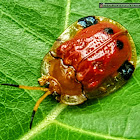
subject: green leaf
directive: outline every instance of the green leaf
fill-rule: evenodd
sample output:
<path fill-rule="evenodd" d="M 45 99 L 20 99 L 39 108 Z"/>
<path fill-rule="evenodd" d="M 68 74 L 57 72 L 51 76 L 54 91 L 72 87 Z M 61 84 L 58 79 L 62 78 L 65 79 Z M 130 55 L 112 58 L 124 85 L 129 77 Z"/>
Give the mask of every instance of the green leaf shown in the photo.
<path fill-rule="evenodd" d="M 96 139 L 102 140 L 109 139 L 119 140 L 132 139 L 140 139 L 140 91 L 140 43 L 139 39 L 140 33 L 140 9 L 133 8 L 127 9 L 107 8 L 99 8 L 99 1 L 83 0 L 72 0 L 74 1 L 66 0 L 35 0 L 37 1 L 29 0 L 0 0 L 0 83 L 9 83 L 33 86 L 38 86 L 37 80 L 40 76 L 40 66 L 44 55 L 48 52 L 56 38 L 63 32 L 66 27 L 78 19 L 85 16 L 94 15 L 107 17 L 119 22 L 125 27 L 126 27 L 134 40 L 136 46 L 138 58 L 136 70 L 132 78 L 128 82 L 128 83 L 119 90 L 112 94 L 106 97 L 94 100 L 90 100 L 78 106 L 68 106 L 58 103 L 51 96 L 46 98 L 41 104 L 35 116 L 32 130 L 29 130 L 29 124 L 32 110 L 36 102 L 43 93 L 40 91 L 31 91 L 19 89 L 12 87 L 0 86 L 0 140 L 12 140 L 17 139 L 24 140 L 31 139 L 36 140 L 40 139 L 59 140 L 72 140 L 85 139 L 83 140 Z M 118 2 L 111 0 L 104 0 L 100 2 Z M 124 0 L 121 2 L 133 2 L 135 1 Z"/>

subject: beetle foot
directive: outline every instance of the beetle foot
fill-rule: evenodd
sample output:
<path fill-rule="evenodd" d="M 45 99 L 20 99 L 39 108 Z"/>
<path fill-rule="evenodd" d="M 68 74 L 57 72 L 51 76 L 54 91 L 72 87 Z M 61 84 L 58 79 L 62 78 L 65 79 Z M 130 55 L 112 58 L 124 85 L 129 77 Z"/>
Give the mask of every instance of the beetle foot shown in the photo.
<path fill-rule="evenodd" d="M 42 86 L 47 86 L 45 85 L 49 83 L 49 90 L 53 92 L 55 91 L 56 92 L 59 94 L 61 93 L 60 90 L 60 85 L 58 81 L 57 82 L 57 78 L 56 80 L 55 78 L 51 76 L 47 76 L 43 75 L 42 77 L 38 79 L 38 81 L 41 87 Z"/>

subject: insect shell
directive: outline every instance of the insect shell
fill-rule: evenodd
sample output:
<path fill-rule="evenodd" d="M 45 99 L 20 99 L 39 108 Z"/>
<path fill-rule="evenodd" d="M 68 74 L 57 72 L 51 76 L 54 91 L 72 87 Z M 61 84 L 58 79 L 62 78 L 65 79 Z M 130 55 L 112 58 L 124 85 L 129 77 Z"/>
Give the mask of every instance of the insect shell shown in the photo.
<path fill-rule="evenodd" d="M 68 27 L 56 40 L 51 50 L 45 56 L 42 63 L 41 70 L 42 77 L 38 81 L 41 86 L 47 85 L 57 100 L 65 104 L 71 105 L 75 105 L 80 104 L 89 99 L 100 97 L 108 94 L 116 90 L 126 83 L 131 76 L 134 71 L 136 64 L 136 52 L 134 43 L 130 35 L 124 27 L 117 22 L 107 18 L 98 16 L 89 16 L 80 19 Z"/>

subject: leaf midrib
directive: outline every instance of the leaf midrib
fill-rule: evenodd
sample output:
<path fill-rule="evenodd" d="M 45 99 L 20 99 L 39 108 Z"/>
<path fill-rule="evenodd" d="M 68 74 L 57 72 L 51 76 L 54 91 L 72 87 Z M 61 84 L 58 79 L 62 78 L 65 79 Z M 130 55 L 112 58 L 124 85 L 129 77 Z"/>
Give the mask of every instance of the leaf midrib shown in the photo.
<path fill-rule="evenodd" d="M 52 124 L 55 124 L 60 126 L 68 130 L 71 130 L 79 133 L 86 134 L 90 136 L 103 138 L 107 139 L 118 140 L 128 140 L 128 139 L 120 137 L 116 137 L 112 136 L 99 133 L 93 132 L 79 128 L 78 128 L 71 126 L 68 125 L 63 123 L 56 120 L 55 120 L 60 113 L 68 106 L 64 104 L 60 104 L 60 103 L 50 112 L 49 116 L 48 114 L 44 120 L 43 120 L 31 130 L 23 136 L 20 138 L 18 139 L 21 140 L 29 140 L 31 138 L 36 135 L 48 126 Z M 133 140 L 132 138 L 131 140 Z"/>
<path fill-rule="evenodd" d="M 78 128 L 71 126 L 68 125 L 60 122 L 56 120 L 55 120 L 51 123 L 53 123 L 60 126 L 69 130 L 75 131 L 83 134 L 88 134 L 90 136 L 98 137 L 107 139 L 118 140 L 134 140 L 132 139 L 128 139 L 121 137 L 114 137 L 112 136 L 99 133 L 93 132 L 86 130 Z"/>
<path fill-rule="evenodd" d="M 40 123 L 30 130 L 24 135 L 20 138 L 18 139 L 23 140 L 27 140 L 36 135 L 45 128 L 49 125 L 53 123 L 53 122 L 57 117 L 67 106 L 67 105 L 59 103 L 56 107 L 52 110 L 51 111 L 45 118 L 45 119 L 40 122 Z"/>

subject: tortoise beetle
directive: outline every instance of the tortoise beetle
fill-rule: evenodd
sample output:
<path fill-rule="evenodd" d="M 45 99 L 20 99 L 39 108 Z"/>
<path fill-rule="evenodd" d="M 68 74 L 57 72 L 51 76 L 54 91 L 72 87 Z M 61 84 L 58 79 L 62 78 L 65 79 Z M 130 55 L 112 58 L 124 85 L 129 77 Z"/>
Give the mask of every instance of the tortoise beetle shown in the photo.
<path fill-rule="evenodd" d="M 110 93 L 122 86 L 131 76 L 135 68 L 136 64 L 136 52 L 134 43 L 130 35 L 124 27 L 118 23 L 110 19 L 104 17 L 96 16 L 89 16 L 80 19 L 67 28 L 58 38 L 55 42 L 52 48 L 49 53 L 47 53 L 43 60 L 41 71 L 42 77 L 38 80 L 41 86 L 45 85 L 45 83 L 49 81 L 50 85 L 48 86 L 55 88 L 51 90 L 56 92 L 59 97 L 55 98 L 63 103 L 70 105 L 75 105 L 80 104 L 86 100 L 92 98 L 96 98 Z M 52 80 L 48 79 L 48 75 L 52 76 L 57 81 L 54 86 L 52 86 Z"/>
<path fill-rule="evenodd" d="M 122 25 L 117 22 L 107 18 L 99 16 L 89 16 L 80 19 L 68 27 L 56 40 L 53 45 L 51 49 L 45 56 L 42 63 L 41 68 L 41 78 L 38 79 L 40 86 L 45 86 L 45 88 L 41 87 L 31 87 L 18 85 L 8 84 L 3 84 L 17 87 L 25 89 L 38 90 L 42 90 L 46 92 L 37 102 L 33 110 L 30 126 L 31 129 L 34 116 L 40 104 L 47 96 L 51 94 L 55 96 L 55 99 L 62 103 L 69 105 L 77 105 L 82 103 L 88 99 L 96 98 L 107 95 L 112 92 L 116 90 L 126 83 L 131 76 L 134 71 L 136 64 L 136 51 L 134 43 L 132 38 L 126 29 Z"/>

